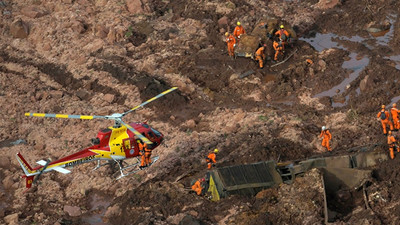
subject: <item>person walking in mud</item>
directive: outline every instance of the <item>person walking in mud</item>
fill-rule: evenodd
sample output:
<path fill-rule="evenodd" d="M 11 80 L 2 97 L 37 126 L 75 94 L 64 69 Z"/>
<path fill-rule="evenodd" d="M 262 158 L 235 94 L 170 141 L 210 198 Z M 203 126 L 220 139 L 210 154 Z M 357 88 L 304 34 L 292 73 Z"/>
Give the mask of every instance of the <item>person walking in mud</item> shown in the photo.
<path fill-rule="evenodd" d="M 393 125 L 391 121 L 389 119 L 389 113 L 386 109 L 385 111 L 385 105 L 382 105 L 381 107 L 381 111 L 377 114 L 377 118 L 380 119 L 382 126 L 384 135 L 387 135 L 387 126 L 389 125 L 391 132 L 393 129 Z"/>
<path fill-rule="evenodd" d="M 330 132 L 329 133 L 329 129 L 324 126 L 322 126 L 322 130 L 320 136 L 319 135 L 320 139 L 322 137 L 323 139 L 321 145 L 322 143 L 322 146 L 326 148 L 328 152 L 331 152 L 332 150 L 330 147 L 329 141 L 332 139 L 332 136 Z"/>
<path fill-rule="evenodd" d="M 255 54 L 256 57 L 255 58 L 256 61 L 259 61 L 259 68 L 262 69 L 264 67 L 265 55 L 266 44 L 265 44 L 259 48 L 258 49 Z"/>
<path fill-rule="evenodd" d="M 146 143 L 142 143 L 142 141 L 141 140 L 137 140 L 139 150 L 139 154 L 141 157 L 141 166 L 140 164 L 139 169 L 142 169 L 148 166 L 148 164 L 146 162 L 146 151 L 148 148 L 147 149 L 147 145 Z"/>
<path fill-rule="evenodd" d="M 388 141 L 390 156 L 391 159 L 394 159 L 394 152 L 396 148 L 398 153 L 399 152 L 400 152 L 399 146 L 396 144 L 396 140 L 392 133 L 392 131 L 389 131 L 388 134 L 387 141 Z"/>
<path fill-rule="evenodd" d="M 236 41 L 233 35 L 228 33 L 227 31 L 225 34 L 226 38 L 225 42 L 227 43 L 228 52 L 229 56 L 234 56 L 234 49 L 236 42 Z"/>
<path fill-rule="evenodd" d="M 393 103 L 391 110 L 390 110 L 393 122 L 393 127 L 395 131 L 396 129 L 396 131 L 400 129 L 399 112 L 399 110 L 395 107 L 397 106 L 396 103 Z"/>
<path fill-rule="evenodd" d="M 210 170 L 214 165 L 215 167 L 216 159 L 216 155 L 219 151 L 218 149 L 214 149 L 214 151 L 208 154 L 207 158 L 206 156 L 207 169 L 209 169 Z"/>
<path fill-rule="evenodd" d="M 278 56 L 279 56 L 283 57 L 284 53 L 284 47 L 282 41 L 277 38 L 276 37 L 273 43 L 273 48 L 275 49 L 275 53 L 274 60 L 275 62 L 278 61 Z"/>
<path fill-rule="evenodd" d="M 280 29 L 279 30 L 275 32 L 275 36 L 279 38 L 282 42 L 282 45 L 286 45 L 289 40 L 290 36 L 290 34 L 284 29 L 284 25 L 282 25 L 284 24 L 280 25 Z"/>
<path fill-rule="evenodd" d="M 205 178 L 200 178 L 191 186 L 191 190 L 195 192 L 198 196 L 203 195 L 204 192 L 203 191 L 204 188 Z"/>
<path fill-rule="evenodd" d="M 234 30 L 233 34 L 237 41 L 238 43 L 242 34 L 246 34 L 246 31 L 245 30 L 239 21 L 238 20 L 237 25 Z"/>

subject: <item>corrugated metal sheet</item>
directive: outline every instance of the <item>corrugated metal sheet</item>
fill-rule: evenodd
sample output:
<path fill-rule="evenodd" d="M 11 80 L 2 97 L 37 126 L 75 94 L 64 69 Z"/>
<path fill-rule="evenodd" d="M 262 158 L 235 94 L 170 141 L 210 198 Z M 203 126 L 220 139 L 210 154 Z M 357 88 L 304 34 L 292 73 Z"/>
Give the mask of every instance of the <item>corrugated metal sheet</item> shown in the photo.
<path fill-rule="evenodd" d="M 274 161 L 269 161 L 265 162 L 261 162 L 252 164 L 242 165 L 227 167 L 220 168 L 212 173 L 215 181 L 220 183 L 219 188 L 217 183 L 217 189 L 221 189 L 223 191 L 223 195 L 240 194 L 249 195 L 253 195 L 263 189 L 268 188 L 277 185 L 283 182 L 279 174 L 275 169 L 276 165 Z"/>

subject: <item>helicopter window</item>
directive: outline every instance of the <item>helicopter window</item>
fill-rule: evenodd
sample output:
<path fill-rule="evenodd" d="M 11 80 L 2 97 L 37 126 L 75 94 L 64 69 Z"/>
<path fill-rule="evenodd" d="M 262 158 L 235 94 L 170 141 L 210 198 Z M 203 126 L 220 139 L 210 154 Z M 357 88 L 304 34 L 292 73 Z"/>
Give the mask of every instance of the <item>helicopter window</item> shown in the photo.
<path fill-rule="evenodd" d="M 148 132 L 148 135 L 150 139 L 151 139 L 155 138 L 155 134 L 154 136 L 153 132 Z"/>
<path fill-rule="evenodd" d="M 162 134 L 158 131 L 152 128 L 151 129 L 155 134 L 157 137 L 160 137 L 161 135 Z"/>
<path fill-rule="evenodd" d="M 146 128 L 149 128 L 149 125 L 144 123 L 141 125 Z"/>

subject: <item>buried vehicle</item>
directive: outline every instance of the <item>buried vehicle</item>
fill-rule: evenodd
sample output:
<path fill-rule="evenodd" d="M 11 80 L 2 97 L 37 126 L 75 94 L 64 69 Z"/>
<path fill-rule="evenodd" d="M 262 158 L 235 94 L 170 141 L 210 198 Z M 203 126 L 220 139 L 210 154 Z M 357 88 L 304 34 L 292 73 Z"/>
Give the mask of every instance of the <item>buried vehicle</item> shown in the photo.
<path fill-rule="evenodd" d="M 281 163 L 277 163 L 273 160 L 241 165 L 237 165 L 218 168 L 211 171 L 206 174 L 207 186 L 207 197 L 212 201 L 218 201 L 222 198 L 234 195 L 256 196 L 261 190 L 277 187 L 284 183 L 290 185 L 295 182 L 295 178 L 305 176 L 308 171 L 318 171 L 320 181 L 323 191 L 320 196 L 323 200 L 320 206 L 323 210 L 325 220 L 325 224 L 336 221 L 341 212 L 347 197 L 353 195 L 362 197 L 360 199 L 366 201 L 366 194 L 365 187 L 371 179 L 372 173 L 372 168 L 379 163 L 389 159 L 388 154 L 378 145 L 372 145 L 368 146 L 362 146 L 356 153 L 345 155 L 312 158 L 301 161 L 297 161 Z"/>
<path fill-rule="evenodd" d="M 275 33 L 278 29 L 280 25 L 284 25 L 285 29 L 289 34 L 287 42 L 292 45 L 297 38 L 296 33 L 290 25 L 285 22 L 280 21 L 274 18 L 265 18 L 258 21 L 255 26 L 253 30 L 250 34 L 243 34 L 241 37 L 239 42 L 235 48 L 235 57 L 244 57 L 248 58 L 255 59 L 255 53 L 258 48 L 264 44 L 267 44 L 266 55 L 267 60 L 270 60 L 273 55 L 275 51 L 273 47 L 273 41 L 272 39 Z"/>

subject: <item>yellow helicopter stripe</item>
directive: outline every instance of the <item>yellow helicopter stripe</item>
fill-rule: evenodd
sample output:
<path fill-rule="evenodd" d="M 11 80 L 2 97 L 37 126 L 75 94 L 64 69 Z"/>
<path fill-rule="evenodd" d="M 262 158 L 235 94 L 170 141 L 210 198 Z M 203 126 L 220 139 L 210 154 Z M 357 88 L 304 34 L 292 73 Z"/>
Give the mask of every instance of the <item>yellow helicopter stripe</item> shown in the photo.
<path fill-rule="evenodd" d="M 25 116 L 42 117 L 60 118 L 64 118 L 81 119 L 94 119 L 94 116 L 76 115 L 58 114 L 53 114 L 35 113 L 25 113 Z"/>
<path fill-rule="evenodd" d="M 131 111 L 135 110 L 140 107 L 145 105 L 155 100 L 156 99 L 161 97 L 168 93 L 173 91 L 177 89 L 177 87 L 173 87 L 165 91 L 150 99 L 135 107 L 130 110 Z"/>

